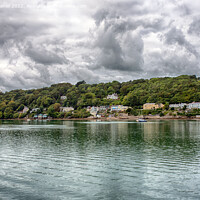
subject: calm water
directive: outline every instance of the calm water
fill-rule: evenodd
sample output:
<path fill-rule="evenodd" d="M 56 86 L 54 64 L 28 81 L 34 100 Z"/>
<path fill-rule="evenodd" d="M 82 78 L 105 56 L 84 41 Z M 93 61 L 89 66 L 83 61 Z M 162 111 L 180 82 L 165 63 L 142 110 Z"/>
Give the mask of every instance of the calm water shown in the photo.
<path fill-rule="evenodd" d="M 127 122 L 92 122 L 70 121 L 32 122 L 26 122 L 0 121 L 0 199 L 54 200 L 59 199 L 83 199 L 87 200 L 106 199 L 112 199 L 114 200 L 123 199 L 200 199 L 200 121 L 154 121 L 145 123 Z"/>

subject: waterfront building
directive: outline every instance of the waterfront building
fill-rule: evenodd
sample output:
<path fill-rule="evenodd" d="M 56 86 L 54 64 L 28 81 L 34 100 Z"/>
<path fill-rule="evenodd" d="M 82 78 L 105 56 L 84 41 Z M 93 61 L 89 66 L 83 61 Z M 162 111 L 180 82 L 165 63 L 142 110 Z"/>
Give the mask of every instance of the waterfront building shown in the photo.
<path fill-rule="evenodd" d="M 35 116 L 32 118 L 37 119 L 43 120 L 41 119 L 47 119 L 48 117 L 48 115 L 46 114 L 41 114 L 37 115 L 33 115 Z"/>
<path fill-rule="evenodd" d="M 143 109 L 146 110 L 150 110 L 155 109 L 162 108 L 165 106 L 161 103 L 147 103 L 143 105 Z"/>
<path fill-rule="evenodd" d="M 200 102 L 191 102 L 193 103 L 189 103 L 187 107 L 189 109 L 200 109 Z"/>
<path fill-rule="evenodd" d="M 88 112 L 93 111 L 106 112 L 109 108 L 109 106 L 98 106 L 100 107 L 96 106 L 98 107 L 92 106 L 93 107 L 89 106 L 87 107 L 87 111 L 90 111 Z"/>
<path fill-rule="evenodd" d="M 184 103 L 181 103 L 177 104 L 170 104 L 169 107 L 170 108 L 174 107 L 173 108 L 183 109 L 184 106 L 188 106 L 188 104 Z"/>
<path fill-rule="evenodd" d="M 119 112 L 119 111 L 123 112 L 127 110 L 129 107 L 128 106 L 118 105 L 114 105 L 112 106 L 111 107 L 111 111 L 115 111 Z"/>

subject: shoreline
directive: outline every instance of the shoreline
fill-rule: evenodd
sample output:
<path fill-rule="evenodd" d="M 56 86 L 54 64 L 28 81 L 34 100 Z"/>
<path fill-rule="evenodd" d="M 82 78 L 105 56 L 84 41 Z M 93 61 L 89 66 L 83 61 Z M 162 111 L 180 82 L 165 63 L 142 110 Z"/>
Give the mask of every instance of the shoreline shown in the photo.
<path fill-rule="evenodd" d="M 136 120 L 144 117 L 138 116 L 129 116 L 125 118 L 121 117 L 117 117 L 101 118 L 69 118 L 71 119 L 64 118 L 60 118 L 42 119 L 33 119 L 27 118 L 17 119 L 19 118 L 13 119 L 0 119 L 3 120 L 8 120 L 12 121 L 16 120 L 21 121 L 28 121 L 26 120 L 35 121 L 49 121 L 53 120 L 68 121 L 83 121 L 81 120 L 90 121 L 94 121 L 98 120 L 107 121 L 116 121 L 118 120 L 123 121 Z M 152 116 L 148 116 L 144 118 L 148 120 L 196 120 L 196 121 L 200 120 L 200 118 L 184 117 L 166 117 Z"/>

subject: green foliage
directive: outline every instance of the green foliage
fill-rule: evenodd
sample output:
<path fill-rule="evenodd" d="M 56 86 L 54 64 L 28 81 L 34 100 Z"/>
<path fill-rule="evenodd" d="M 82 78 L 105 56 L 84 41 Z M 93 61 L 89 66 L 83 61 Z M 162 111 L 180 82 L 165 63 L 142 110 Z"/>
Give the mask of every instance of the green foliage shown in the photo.
<path fill-rule="evenodd" d="M 4 110 L 5 110 L 7 105 L 6 104 L 5 102 L 1 102 L 0 105 L 0 111 L 4 112 Z"/>
<path fill-rule="evenodd" d="M 84 81 L 80 81 L 76 83 L 76 87 L 77 87 L 82 84 L 86 84 L 87 83 L 83 80 Z"/>
<path fill-rule="evenodd" d="M 165 114 L 161 112 L 159 115 L 161 117 L 165 116 L 163 115 Z"/>
<path fill-rule="evenodd" d="M 142 114 L 145 115 L 150 115 L 148 114 L 155 115 L 160 115 L 162 113 L 161 109 L 157 109 L 153 110 L 142 110 Z"/>
<path fill-rule="evenodd" d="M 48 116 L 55 118 L 57 118 L 57 114 L 54 108 L 54 105 L 52 105 L 48 108 L 47 112 Z"/>
<path fill-rule="evenodd" d="M 19 117 L 19 114 L 18 113 L 14 113 L 13 118 L 15 118 L 15 119 Z"/>
<path fill-rule="evenodd" d="M 64 112 L 60 112 L 59 114 L 58 112 L 57 118 L 64 118 L 65 117 L 65 113 Z"/>
<path fill-rule="evenodd" d="M 4 118 L 3 117 L 3 113 L 4 112 L 0 111 L 0 119 Z"/>
<path fill-rule="evenodd" d="M 90 114 L 87 110 L 86 112 L 86 109 L 80 109 L 82 110 L 77 110 L 73 113 L 72 117 L 75 118 L 86 118 L 90 116 Z"/>
<path fill-rule="evenodd" d="M 126 110 L 126 114 L 127 113 L 131 115 L 138 116 L 139 114 L 139 110 L 131 108 L 129 108 Z"/>
<path fill-rule="evenodd" d="M 17 109 L 17 111 L 22 111 L 24 109 L 24 105 L 22 103 Z"/>
<path fill-rule="evenodd" d="M 185 75 L 176 77 L 154 78 L 147 80 L 142 79 L 125 82 L 122 83 L 115 81 L 107 83 L 92 84 L 88 84 L 84 81 L 80 81 L 75 85 L 68 83 L 63 83 L 55 84 L 45 88 L 29 90 L 15 90 L 3 93 L 0 94 L 0 112 L 2 112 L 2 117 L 11 119 L 16 112 L 23 110 L 23 106 L 27 106 L 29 109 L 38 108 L 42 108 L 37 114 L 47 112 L 52 117 L 63 117 L 63 114 L 58 113 L 60 106 L 71 106 L 75 108 L 75 111 L 78 108 L 83 109 L 88 106 L 115 105 L 122 104 L 135 108 L 129 112 L 135 114 L 136 114 L 143 104 L 148 102 L 161 103 L 165 105 L 164 109 L 168 109 L 169 104 L 176 103 L 187 103 L 195 101 L 200 101 L 200 80 L 195 76 L 189 76 Z M 107 94 L 117 93 L 120 98 L 117 100 L 106 99 Z M 68 117 L 85 115 L 85 112 L 76 111 Z M 162 111 L 144 111 L 144 114 L 150 113 L 151 114 L 160 114 Z M 64 95 L 68 98 L 63 101 L 59 98 Z"/>
<path fill-rule="evenodd" d="M 169 103 L 167 101 L 164 105 L 164 109 L 167 110 L 169 110 Z"/>
<path fill-rule="evenodd" d="M 131 106 L 131 107 L 139 105 L 138 99 L 136 95 L 135 96 L 133 92 L 129 92 L 128 95 L 125 96 L 123 101 L 122 104 L 126 106 Z"/>
<path fill-rule="evenodd" d="M 4 117 L 5 119 L 9 119 L 13 117 L 13 111 L 12 107 L 7 107 L 4 112 Z"/>
<path fill-rule="evenodd" d="M 59 112 L 60 110 L 61 104 L 59 103 L 55 103 L 54 105 L 53 103 L 54 111 Z"/>
<path fill-rule="evenodd" d="M 19 116 L 19 118 L 23 118 L 26 117 L 26 113 L 20 113 Z"/>

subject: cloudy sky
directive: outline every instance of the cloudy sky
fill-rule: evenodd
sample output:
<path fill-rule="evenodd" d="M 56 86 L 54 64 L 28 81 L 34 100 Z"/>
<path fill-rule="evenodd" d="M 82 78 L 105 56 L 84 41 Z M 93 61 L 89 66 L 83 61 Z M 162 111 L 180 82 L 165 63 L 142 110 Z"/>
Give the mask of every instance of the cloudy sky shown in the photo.
<path fill-rule="evenodd" d="M 84 80 L 88 83 L 109 82 L 107 81 L 117 80 L 121 82 L 141 78 L 172 76 L 184 74 L 193 74 L 200 76 L 200 0 L 136 0 L 34 0 L 33 4 L 28 0 L 0 0 L 0 89 L 4 91 L 8 90 L 22 88 L 24 89 L 46 87 L 54 83 L 65 82 L 76 83 L 77 81 Z"/>

